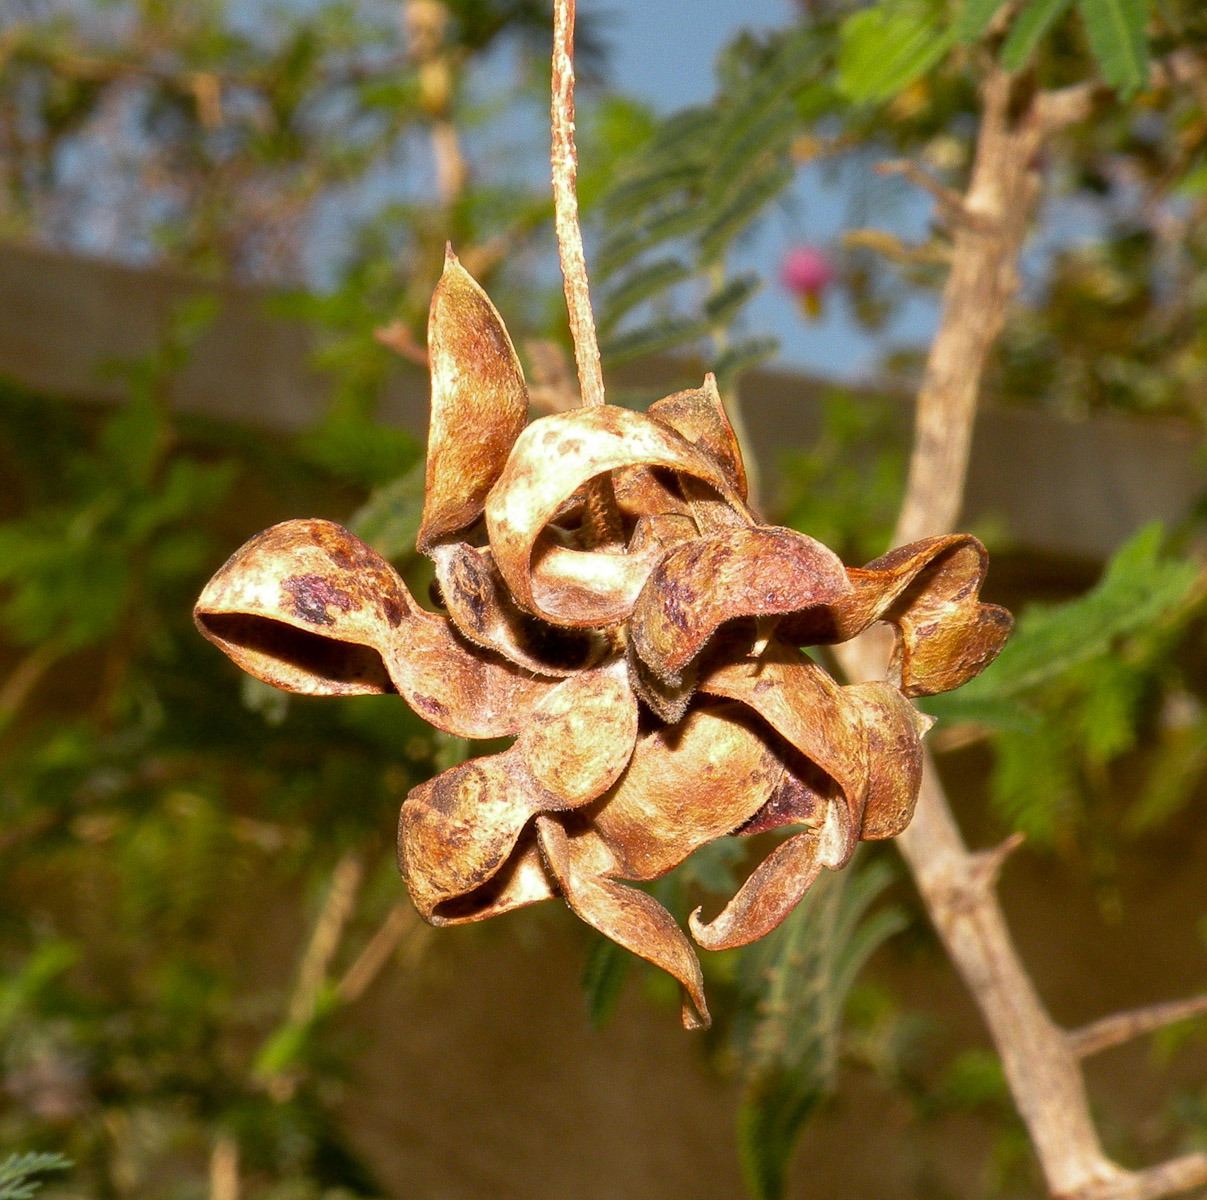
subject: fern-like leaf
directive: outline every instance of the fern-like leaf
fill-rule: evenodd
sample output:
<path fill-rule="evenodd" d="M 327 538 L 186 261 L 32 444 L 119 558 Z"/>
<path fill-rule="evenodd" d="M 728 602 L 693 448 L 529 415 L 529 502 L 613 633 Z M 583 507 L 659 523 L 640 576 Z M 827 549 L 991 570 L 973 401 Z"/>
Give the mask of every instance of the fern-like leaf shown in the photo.
<path fill-rule="evenodd" d="M 997 660 L 981 675 L 956 692 L 927 701 L 927 710 L 945 719 L 960 719 L 964 707 L 975 702 L 1014 699 L 1049 683 L 1073 667 L 1107 652 L 1117 639 L 1145 629 L 1184 601 L 1198 572 L 1194 563 L 1163 558 L 1160 553 L 1163 534 L 1160 524 L 1151 524 L 1137 533 L 1114 556 L 1098 584 L 1081 598 L 1056 608 L 1029 610 L 1019 622 L 1015 633 Z"/>
<path fill-rule="evenodd" d="M 0 1165 L 0 1200 L 29 1200 L 42 1185 L 34 1176 L 69 1169 L 73 1164 L 61 1154 L 29 1152 L 23 1154 L 11 1153 Z"/>
<path fill-rule="evenodd" d="M 725 205 L 711 214 L 700 235 L 699 246 L 701 261 L 707 265 L 719 261 L 737 234 L 749 226 L 766 205 L 783 191 L 793 179 L 794 169 L 792 162 L 781 160 L 769 169 L 754 174 L 743 182 Z"/>
<path fill-rule="evenodd" d="M 588 954 L 582 980 L 591 1025 L 597 1031 L 603 1028 L 615 1008 L 630 967 L 634 960 L 631 953 L 609 939 L 596 936 Z"/>
<path fill-rule="evenodd" d="M 713 362 L 713 371 L 722 389 L 732 380 L 739 376 L 745 371 L 773 358 L 778 353 L 779 345 L 778 339 L 765 337 L 749 337 L 728 346 Z"/>
<path fill-rule="evenodd" d="M 1088 41 L 1104 81 L 1126 99 L 1144 86 L 1147 76 L 1148 48 L 1146 29 L 1149 13 L 1149 0 L 1079 0 L 1080 11 L 1085 24 Z"/>
<path fill-rule="evenodd" d="M 739 1052 L 747 1082 L 737 1124 L 743 1172 L 755 1200 L 781 1200 L 787 1170 L 803 1124 L 834 1085 L 840 1047 L 843 1012 L 849 992 L 870 954 L 904 923 L 900 913 L 889 908 L 868 916 L 868 910 L 887 885 L 891 874 L 882 864 L 822 876 L 780 928 L 743 952 L 738 979 L 753 982 L 754 992 L 746 996 L 747 1010 L 754 1009 L 753 1022 L 739 1023 Z"/>
<path fill-rule="evenodd" d="M 1046 32 L 1070 6 L 1073 0 L 1030 0 L 1015 19 L 1001 51 L 1001 63 L 1008 71 L 1018 71 L 1025 64 Z"/>
<path fill-rule="evenodd" d="M 623 279 L 621 283 L 605 295 L 601 305 L 598 325 L 600 334 L 605 337 L 627 313 L 651 297 L 672 287 L 690 277 L 691 269 L 678 258 L 668 257 L 659 259 L 639 268 Z"/>
<path fill-rule="evenodd" d="M 984 34 L 1005 0 L 966 0 L 954 22 L 953 35 L 956 42 L 963 44 L 974 42 Z"/>
<path fill-rule="evenodd" d="M 943 30 L 935 24 L 932 6 L 912 0 L 884 0 L 881 4 L 853 13 L 843 25 L 838 67 L 838 85 L 843 94 L 856 103 L 880 103 L 892 98 L 937 62 L 950 47 L 954 39 L 954 27 Z"/>
<path fill-rule="evenodd" d="M 706 318 L 665 318 L 601 343 L 601 355 L 611 364 L 620 364 L 644 356 L 682 347 L 707 337 L 711 330 L 711 322 Z"/>

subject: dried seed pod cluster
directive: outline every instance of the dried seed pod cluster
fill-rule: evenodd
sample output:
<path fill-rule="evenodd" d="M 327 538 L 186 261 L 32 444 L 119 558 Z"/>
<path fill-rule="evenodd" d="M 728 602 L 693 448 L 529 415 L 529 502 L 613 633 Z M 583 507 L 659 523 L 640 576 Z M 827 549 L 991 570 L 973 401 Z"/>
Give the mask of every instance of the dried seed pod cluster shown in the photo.
<path fill-rule="evenodd" d="M 761 523 L 748 506 L 741 455 L 713 383 L 657 401 L 644 415 L 607 405 L 542 417 L 525 426 L 528 395 L 512 343 L 494 306 L 450 253 L 431 308 L 432 416 L 419 547 L 433 558 L 446 613 L 421 609 L 391 566 L 347 531 L 325 520 L 287 521 L 250 540 L 213 576 L 196 607 L 198 627 L 245 670 L 288 691 L 332 695 L 397 691 L 430 724 L 460 737 L 516 739 L 507 750 L 457 765 L 410 791 L 399 825 L 399 864 L 417 909 L 434 925 L 474 921 L 559 894 L 587 924 L 672 974 L 684 988 L 686 1025 L 708 1023 L 699 963 L 688 937 L 651 895 L 622 883 L 660 877 L 712 838 L 794 826 L 714 919 L 689 918 L 694 941 L 711 950 L 737 946 L 764 935 L 787 915 L 823 867 L 841 868 L 860 840 L 893 837 L 909 823 L 920 784 L 924 719 L 906 698 L 957 688 L 994 658 L 1011 628 L 1008 612 L 977 600 L 987 556 L 975 538 L 956 534 L 907 545 L 860 569 L 846 569 L 834 553 L 806 535 Z M 892 680 L 841 686 L 800 648 L 849 640 L 878 620 L 897 632 Z"/>

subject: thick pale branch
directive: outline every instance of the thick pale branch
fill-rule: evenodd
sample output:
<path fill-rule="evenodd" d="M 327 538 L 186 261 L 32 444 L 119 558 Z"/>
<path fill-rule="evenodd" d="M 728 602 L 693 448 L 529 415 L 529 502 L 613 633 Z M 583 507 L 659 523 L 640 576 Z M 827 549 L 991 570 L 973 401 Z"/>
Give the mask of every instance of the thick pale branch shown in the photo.
<path fill-rule="evenodd" d="M 1051 1195 L 1065 1200 L 1153 1200 L 1207 1183 L 1207 1156 L 1192 1155 L 1140 1172 L 1126 1171 L 1104 1155 L 1090 1112 L 1080 1061 L 1090 1041 L 1118 1031 L 1118 1017 L 1069 1035 L 1051 1020 L 1013 943 L 995 889 L 996 877 L 1015 840 L 980 854 L 968 851 L 928 754 L 917 813 L 897 842 L 946 948 L 980 1008 L 1001 1059 L 1007 1084 L 1032 1141 Z M 983 78 L 981 120 L 971 178 L 957 210 L 976 219 L 953 222 L 952 264 L 917 406 L 915 436 L 907 491 L 895 535 L 896 544 L 948 532 L 954 527 L 962 502 L 975 408 L 988 355 L 999 334 L 1017 284 L 1017 262 L 1037 192 L 1034 162 L 1046 135 L 1087 114 L 1095 98 L 1092 87 L 1034 96 L 1014 77 L 990 65 Z M 871 646 L 858 642 L 833 648 L 848 676 L 864 679 L 880 674 L 880 657 Z M 953 203 L 945 193 L 935 197 L 947 207 Z"/>
<path fill-rule="evenodd" d="M 1154 1200 L 1188 1191 L 1207 1183 L 1207 1154 L 1196 1153 L 1183 1156 L 1140 1172 L 1120 1172 L 1117 1176 L 1098 1185 L 1093 1185 L 1075 1194 L 1076 1200 Z M 1065 1200 L 1061 1195 L 1056 1200 Z"/>
<path fill-rule="evenodd" d="M 931 346 L 916 411 L 915 436 L 906 495 L 894 538 L 898 544 L 954 528 L 962 500 L 976 401 L 988 353 L 1000 332 L 1017 285 L 1017 262 L 1038 189 L 1033 165 L 1043 132 L 1034 104 L 1021 103 L 1016 78 L 990 65 L 981 86 L 982 116 L 970 182 L 959 208 L 969 218 L 955 225 L 951 270 L 943 293 L 941 321 Z"/>
<path fill-rule="evenodd" d="M 1207 1014 L 1207 994 L 1182 1000 L 1156 1004 L 1112 1015 L 1090 1023 L 1067 1033 L 1072 1052 L 1079 1058 L 1084 1058 L 1184 1020 Z"/>

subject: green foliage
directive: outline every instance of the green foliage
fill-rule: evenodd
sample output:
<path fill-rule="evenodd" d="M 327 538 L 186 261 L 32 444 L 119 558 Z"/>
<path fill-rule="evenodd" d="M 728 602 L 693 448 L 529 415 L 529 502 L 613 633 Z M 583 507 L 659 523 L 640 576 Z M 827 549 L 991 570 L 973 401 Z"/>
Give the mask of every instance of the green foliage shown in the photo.
<path fill-rule="evenodd" d="M 133 616 L 135 578 L 144 574 L 156 587 L 169 588 L 200 570 L 207 549 L 197 521 L 218 503 L 232 480 L 229 467 L 171 455 L 173 435 L 166 407 L 168 383 L 212 314 L 212 305 L 206 303 L 185 308 L 170 324 L 161 347 L 147 362 L 125 368 L 131 398 L 105 419 L 96 438 L 96 454 L 62 463 L 61 486 L 23 517 L 0 524 L 0 583 L 6 591 L 0 614 L 7 636 L 19 645 L 50 647 L 55 657 L 114 637 L 120 625 Z"/>
<path fill-rule="evenodd" d="M 413 555 L 421 519 L 424 494 L 425 462 L 419 459 L 411 468 L 391 481 L 374 490 L 364 504 L 353 515 L 347 527 L 388 559 L 396 560 Z"/>
<path fill-rule="evenodd" d="M 881 863 L 823 874 L 777 930 L 742 950 L 736 973 L 739 986 L 746 994 L 735 1029 L 735 1043 L 745 1083 L 737 1127 L 743 1173 L 754 1200 L 777 1200 L 784 1195 L 786 1175 L 803 1123 L 835 1086 L 841 1047 L 844 1007 L 859 974 L 874 951 L 904 925 L 904 916 L 893 907 L 869 911 L 891 880 L 890 872 Z"/>
<path fill-rule="evenodd" d="M 1015 72 L 1024 66 L 1040 41 L 1052 26 L 1071 5 L 1072 0 L 1031 0 L 1021 10 L 1012 25 L 1001 50 L 1001 63 L 1007 69 Z"/>
<path fill-rule="evenodd" d="M 340 973 L 393 904 L 391 892 L 365 890 L 303 1007 L 291 991 L 288 938 L 276 953 L 277 969 L 246 969 L 261 954 L 240 947 L 240 913 L 287 907 L 287 896 L 330 874 L 333 858 L 348 848 L 395 879 L 395 867 L 378 834 L 394 822 L 401 792 L 435 769 L 435 743 L 396 698 L 332 709 L 306 699 L 266 710 L 240 704 L 240 677 L 196 635 L 188 613 L 206 577 L 235 543 L 286 510 L 273 488 L 314 472 L 286 450 L 176 419 L 166 401 L 191 344 L 212 314 L 207 303 L 176 314 L 155 354 L 122 369 L 129 400 L 100 415 L 8 389 L 0 393 L 9 499 L 0 537 L 5 550 L 0 628 L 6 645 L 26 655 L 0 687 L 8 729 L 0 780 L 0 1059 L 6 1083 L 0 1110 L 6 1136 L 36 1141 L 58 1129 L 88 1194 L 130 1194 L 113 1184 L 114 1171 L 137 1174 L 140 1197 L 179 1195 L 220 1130 L 234 1131 L 242 1161 L 269 1187 L 296 1195 L 373 1195 L 377 1191 L 335 1127 L 330 1090 L 344 1068 L 332 1042 Z M 47 896 L 33 912 L 23 900 L 31 888 Z M 388 537 L 392 512 L 378 520 Z"/>
<path fill-rule="evenodd" d="M 953 20 L 949 20 L 944 6 L 928 0 L 885 0 L 849 15 L 842 26 L 837 81 L 844 95 L 856 103 L 885 103 L 937 65 L 954 45 L 972 43 L 985 36 L 1003 5 L 1000 0 L 964 0 Z M 1147 0 L 1076 0 L 1090 48 L 1102 81 L 1127 99 L 1146 83 L 1148 50 L 1146 30 L 1150 6 Z M 1027 0 L 1014 15 L 998 52 L 1001 65 L 1010 72 L 1022 69 L 1055 25 L 1073 6 L 1074 0 Z"/>
<path fill-rule="evenodd" d="M 69 1169 L 72 1164 L 62 1154 L 30 1152 L 23 1154 L 11 1154 L 0 1162 L 0 1200 L 30 1200 L 42 1184 L 35 1176 Z"/>
<path fill-rule="evenodd" d="M 844 95 L 855 103 L 879 103 L 890 99 L 937 63 L 961 34 L 968 36 L 967 26 L 944 23 L 942 7 L 928 0 L 883 0 L 878 4 L 853 14 L 843 23 L 838 64 L 838 85 Z M 975 12 L 968 20 L 968 27 L 978 23 L 981 13 Z"/>
<path fill-rule="evenodd" d="M 682 110 L 659 123 L 637 150 L 620 161 L 614 183 L 599 201 L 604 237 L 595 263 L 605 280 L 600 306 L 604 361 L 615 364 L 650 353 L 711 345 L 706 357 L 724 388 L 742 372 L 774 353 L 774 343 L 764 338 L 732 340 L 743 309 L 762 283 L 756 274 L 727 278 L 726 264 L 734 247 L 795 178 L 790 149 L 811 94 L 822 88 L 823 49 L 813 30 L 801 28 L 764 51 L 739 46 L 719 65 L 720 91 L 711 107 Z"/>
<path fill-rule="evenodd" d="M 904 486 L 906 456 L 901 437 L 903 412 L 897 404 L 832 389 L 823 400 L 821 429 L 807 452 L 786 455 L 781 462 L 781 492 L 775 503 L 778 519 L 836 549 L 847 560 L 864 563 L 880 554 L 889 539 Z"/>
<path fill-rule="evenodd" d="M 1148 50 L 1146 27 L 1149 18 L 1150 0 L 1078 0 L 1089 43 L 1105 83 L 1114 88 L 1126 99 L 1144 86 L 1147 78 Z"/>
<path fill-rule="evenodd" d="M 23 104 L 8 152 L 3 231 L 77 237 L 93 214 L 62 167 L 96 142 L 116 95 L 135 95 L 145 152 L 118 251 L 209 273 L 324 287 L 282 303 L 318 336 L 333 403 L 323 422 L 282 448 L 194 427 L 170 415 L 171 381 L 209 317 L 204 305 L 175 315 L 155 356 L 124 368 L 128 403 L 92 418 L 13 393 L 0 395 L 6 473 L 14 481 L 0 525 L 0 631 L 18 668 L 0 684 L 0 967 L 0 1058 L 5 1132 L 37 1145 L 62 1132 L 88 1194 L 164 1199 L 203 1187 L 197 1173 L 218 1138 L 231 1138 L 264 1197 L 348 1197 L 377 1191 L 341 1134 L 332 1097 L 347 1065 L 340 981 L 393 902 L 398 882 L 382 837 L 410 785 L 467 756 L 467 743 L 432 734 L 389 696 L 326 705 L 243 682 L 189 627 L 187 611 L 205 575 L 257 525 L 297 512 L 281 493 L 300 478 L 380 551 L 412 571 L 423 478 L 417 442 L 375 419 L 393 361 L 372 330 L 396 319 L 421 359 L 423 320 L 446 238 L 477 255 L 482 277 L 517 333 L 546 320 L 527 245 L 548 224 L 549 199 L 490 135 L 547 85 L 547 76 L 486 105 L 469 102 L 480 53 L 508 36 L 543 64 L 548 6 L 528 0 L 449 0 L 447 107 L 435 112 L 416 65 L 400 51 L 393 12 L 328 3 L 270 12 L 251 38 L 223 4 L 118 3 L 129 35 L 98 46 L 75 19 L 19 27 L 0 66 L 0 104 Z M 1046 147 L 1044 185 L 1092 212 L 1097 236 L 1037 257 L 987 388 L 997 397 L 1080 412 L 1102 406 L 1201 417 L 1204 375 L 1203 116 L 1190 89 L 1149 88 L 1148 57 L 1207 37 L 1200 6 L 1183 0 L 1026 0 L 1001 29 L 1002 0 L 885 0 L 869 6 L 814 5 L 799 26 L 738 40 L 720 60 L 715 100 L 660 120 L 627 99 L 581 97 L 580 198 L 602 241 L 592 261 L 609 364 L 655 350 L 697 350 L 728 386 L 776 345 L 741 326 L 761 277 L 733 269 L 743 238 L 785 198 L 802 161 L 837 173 L 903 153 L 958 187 L 970 159 L 979 65 L 988 52 L 1044 89 L 1096 78 L 1144 106 L 1098 101 L 1098 120 Z M 967 689 L 932 703 L 947 725 L 989 733 L 998 812 L 1046 843 L 1151 829 L 1178 809 L 1207 768 L 1207 721 L 1177 654 L 1199 609 L 1192 566 L 1163 553 L 1152 529 L 1126 545 L 1091 592 L 1066 606 L 1028 610 L 1002 659 Z M 772 939 L 707 961 L 744 1080 L 738 1137 L 752 1196 L 780 1196 L 802 1125 L 834 1089 L 858 970 L 901 918 L 875 903 L 886 877 L 879 867 L 824 877 Z M 836 391 L 812 449 L 785 462 L 781 517 L 863 562 L 884 548 L 904 474 L 904 431 L 890 409 Z M 901 245 L 891 272 L 867 250 L 851 251 L 839 286 L 869 329 L 939 287 L 944 246 L 937 234 L 916 255 Z M 996 1059 L 960 1053 L 935 1088 L 939 1108 L 986 1114 L 1002 1125 L 1003 1162 L 1019 1145 Z M 748 853 L 743 839 L 721 839 L 694 856 L 657 891 L 682 916 L 703 893 L 732 896 Z M 457 195 L 437 196 L 425 176 L 384 200 L 382 186 L 447 119 L 473 169 Z M 368 877 L 322 969 L 302 971 L 335 871 L 352 856 Z M 635 960 L 602 938 L 590 950 L 583 980 L 592 1024 L 607 1020 Z M 890 213 L 892 183 L 859 174 L 851 210 L 860 222 Z M 1129 808 L 1112 813 L 1108 775 L 1124 755 L 1147 755 Z M 245 931 L 284 913 L 275 955 L 251 953 Z M 865 1043 L 888 1038 L 883 1012 L 862 1031 Z M 223 112 L 216 128 L 204 97 L 211 78 Z M 21 905 L 29 893 L 49 897 L 35 917 Z M 81 58 L 95 66 L 95 79 L 70 74 Z"/>
<path fill-rule="evenodd" d="M 632 954 L 609 939 L 596 937 L 592 940 L 583 974 L 582 983 L 586 998 L 589 1019 L 593 1028 L 599 1030 L 604 1027 L 614 1010 L 634 959 Z"/>
<path fill-rule="evenodd" d="M 1002 815 L 1043 845 L 1066 839 L 1085 820 L 1084 797 L 1097 795 L 1109 764 L 1134 748 L 1160 682 L 1170 673 L 1170 651 L 1199 603 L 1196 564 L 1162 554 L 1163 530 L 1154 524 L 1140 531 L 1114 555 L 1096 586 L 1080 598 L 1055 608 L 1031 608 L 1020 617 L 1015 633 L 995 663 L 960 691 L 926 701 L 926 709 L 947 722 L 972 722 L 994 732 L 993 795 Z M 1172 806 L 1167 783 L 1157 782 L 1130 820 L 1133 827 L 1143 827 Z"/>
<path fill-rule="evenodd" d="M 965 44 L 974 41 L 986 32 L 1005 0 L 964 0 L 955 18 L 954 25 L 954 36 L 957 43 Z"/>

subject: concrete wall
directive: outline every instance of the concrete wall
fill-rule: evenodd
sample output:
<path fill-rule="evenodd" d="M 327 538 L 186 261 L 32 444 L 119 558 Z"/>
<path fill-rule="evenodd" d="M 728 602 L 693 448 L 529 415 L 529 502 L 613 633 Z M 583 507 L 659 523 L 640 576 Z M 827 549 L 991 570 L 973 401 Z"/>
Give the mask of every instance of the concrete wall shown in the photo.
<path fill-rule="evenodd" d="M 105 373 L 106 363 L 147 354 L 157 343 L 169 315 L 182 300 L 206 290 L 220 299 L 220 314 L 195 350 L 174 391 L 180 409 L 285 431 L 304 427 L 322 411 L 329 386 L 308 364 L 314 337 L 305 326 L 270 314 L 267 293 L 226 285 L 206 288 L 173 273 L 128 268 L 11 244 L 0 245 L 0 373 L 32 388 L 73 399 L 111 402 L 121 398 L 122 384 Z M 965 521 L 993 520 L 1021 550 L 1100 560 L 1136 527 L 1152 519 L 1176 520 L 1204 487 L 1194 431 L 1180 425 L 1109 417 L 1074 423 L 1025 410 L 990 409 L 981 414 L 976 428 Z M 759 371 L 746 376 L 742 406 L 759 462 L 772 463 L 785 448 L 807 446 L 818 430 L 823 383 L 783 372 Z M 426 424 L 426 385 L 419 371 L 400 366 L 382 396 L 382 418 L 422 432 Z M 646 367 L 650 381 L 675 370 L 664 362 Z M 902 404 L 902 433 L 908 436 L 908 405 Z"/>

